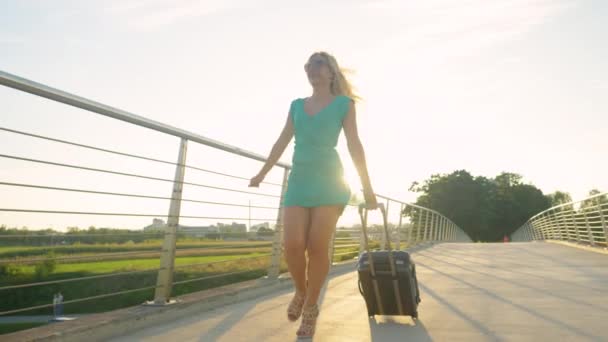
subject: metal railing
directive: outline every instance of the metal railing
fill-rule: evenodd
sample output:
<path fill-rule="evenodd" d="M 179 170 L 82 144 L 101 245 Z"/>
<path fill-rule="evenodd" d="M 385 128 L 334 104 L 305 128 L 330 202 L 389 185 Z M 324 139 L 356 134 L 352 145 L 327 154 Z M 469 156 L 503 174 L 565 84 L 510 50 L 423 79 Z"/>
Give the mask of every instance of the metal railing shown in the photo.
<path fill-rule="evenodd" d="M 389 237 L 394 250 L 399 250 L 415 246 L 419 244 L 433 241 L 442 242 L 472 242 L 466 233 L 447 217 L 434 210 L 388 197 L 380 194 L 376 194 L 379 202 L 384 204 L 388 221 Z M 364 237 L 359 225 L 355 228 L 347 229 L 337 229 L 332 243 L 330 252 L 333 256 L 331 259 L 333 263 L 348 259 L 356 259 L 363 251 L 364 245 L 363 241 Z M 387 245 L 387 239 L 383 229 L 383 223 L 368 227 L 368 236 L 371 249 L 377 248 L 386 249 Z M 380 212 L 375 219 L 381 220 Z M 394 211 L 396 215 L 391 216 Z"/>
<path fill-rule="evenodd" d="M 25 298 L 39 295 L 37 289 L 44 295 L 75 283 L 83 290 L 79 297 L 67 300 L 64 304 L 78 303 L 116 296 L 125 295 L 153 298 L 150 304 L 163 305 L 171 302 L 171 297 L 177 294 L 195 291 L 220 284 L 220 279 L 244 279 L 239 277 L 277 279 L 286 266 L 282 260 L 282 210 L 281 205 L 291 165 L 279 162 L 275 165 L 282 169 L 282 182 L 263 182 L 274 187 L 279 193 L 268 193 L 241 190 L 246 184 L 238 188 L 186 181 L 187 176 L 193 173 L 202 173 L 229 178 L 235 181 L 249 181 L 249 177 L 204 168 L 187 163 L 189 143 L 195 143 L 259 162 L 266 162 L 266 157 L 183 130 L 0 71 L 0 84 L 45 98 L 179 138 L 179 146 L 176 162 L 41 135 L 0 126 L 0 132 L 71 147 L 175 168 L 173 179 L 122 171 L 119 165 L 108 168 L 91 167 L 79 162 L 63 162 L 4 153 L 0 153 L 0 159 L 4 159 L 84 172 L 88 175 L 106 174 L 172 185 L 171 197 L 124 191 L 103 191 L 87 188 L 33 184 L 0 180 L 0 187 L 5 187 L 84 195 L 165 201 L 169 203 L 168 214 L 121 211 L 49 210 L 45 208 L 0 208 L 0 212 L 51 215 L 138 217 L 166 218 L 166 224 L 159 231 L 116 233 L 27 233 L 0 236 L 0 245 L 25 244 L 33 248 L 24 255 L 7 256 L 0 253 L 0 268 L 7 274 L 0 283 L 0 298 Z M 385 200 L 387 209 L 397 207 L 398 224 L 391 227 L 391 237 L 395 239 L 397 248 L 415 245 L 427 241 L 471 241 L 464 232 L 446 217 L 433 210 L 378 195 L 380 199 Z M 207 238 L 213 235 L 214 241 L 191 238 L 185 239 L 181 229 L 180 219 L 198 219 L 275 222 L 273 229 L 262 234 L 221 232 L 207 234 Z M 81 270 L 92 262 L 121 262 L 126 260 L 133 263 L 130 269 L 119 268 L 97 274 L 75 272 L 76 276 L 29 278 L 10 273 L 17 267 L 31 270 L 47 262 L 74 268 L 81 262 Z M 337 229 L 330 248 L 331 262 L 357 257 L 361 250 L 361 231 L 356 229 Z M 230 217 L 214 215 L 184 215 L 181 204 L 272 210 L 275 214 L 273 218 L 249 217 Z M 275 200 L 276 205 L 260 205 L 182 197 L 185 186 Z M 53 306 L 46 297 L 21 307 L 6 302 L 0 309 L 0 316 L 46 309 Z M 115 244 L 109 247 L 87 246 L 90 241 L 124 242 L 128 239 L 147 242 L 141 246 L 124 248 Z M 386 242 L 381 230 L 370 227 L 372 246 L 383 247 Z M 137 281 L 122 284 L 115 280 L 137 276 Z M 151 267 L 145 262 L 135 265 L 140 260 L 156 260 L 157 267 Z M 69 255 L 68 249 L 80 244 L 77 255 Z M 212 260 L 201 262 L 191 258 L 218 256 Z"/>
<path fill-rule="evenodd" d="M 550 208 L 537 214 L 532 217 L 512 234 L 512 241 L 559 240 L 585 244 L 592 246 L 604 247 L 608 247 L 608 193 L 602 193 L 581 200 L 562 204 Z"/>

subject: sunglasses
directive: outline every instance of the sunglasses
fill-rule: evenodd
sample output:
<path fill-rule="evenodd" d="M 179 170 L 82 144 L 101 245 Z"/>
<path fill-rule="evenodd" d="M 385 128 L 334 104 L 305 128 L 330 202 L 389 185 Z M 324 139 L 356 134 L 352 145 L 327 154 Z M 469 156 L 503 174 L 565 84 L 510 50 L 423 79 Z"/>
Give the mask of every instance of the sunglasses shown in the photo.
<path fill-rule="evenodd" d="M 323 65 L 328 65 L 327 61 L 326 61 L 323 59 L 317 58 L 319 59 L 314 59 L 310 61 L 305 64 L 305 68 L 307 69 L 311 67 L 319 67 Z"/>

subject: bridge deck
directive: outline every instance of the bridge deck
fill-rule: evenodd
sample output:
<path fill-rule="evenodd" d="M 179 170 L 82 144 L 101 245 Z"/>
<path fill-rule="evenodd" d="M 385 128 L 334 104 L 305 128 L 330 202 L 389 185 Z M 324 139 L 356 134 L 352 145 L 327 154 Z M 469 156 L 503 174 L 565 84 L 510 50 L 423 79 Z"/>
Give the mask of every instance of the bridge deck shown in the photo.
<path fill-rule="evenodd" d="M 375 320 L 368 319 L 364 302 L 357 288 L 357 274 L 352 272 L 330 277 L 323 293 L 316 341 L 552 341 L 608 341 L 608 256 L 575 248 L 547 243 L 467 244 L 447 243 L 432 246 L 414 253 L 423 300 L 419 307 L 420 319 L 415 322 L 408 317 L 388 317 L 376 316 Z M 210 311 L 191 318 L 149 328 L 115 340 L 120 341 L 294 341 L 297 324 L 288 322 L 285 316 L 286 306 L 290 299 L 290 292 L 284 291 L 276 294 Z"/>

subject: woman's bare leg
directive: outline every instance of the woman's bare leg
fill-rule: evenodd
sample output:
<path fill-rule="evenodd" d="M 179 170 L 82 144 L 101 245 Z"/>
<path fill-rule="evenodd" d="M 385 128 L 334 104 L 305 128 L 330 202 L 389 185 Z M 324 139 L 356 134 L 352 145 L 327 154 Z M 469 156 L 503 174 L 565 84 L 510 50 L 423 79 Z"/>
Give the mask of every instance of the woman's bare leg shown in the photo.
<path fill-rule="evenodd" d="M 310 227 L 308 234 L 307 250 L 308 256 L 308 288 L 307 293 L 306 306 L 311 306 L 317 303 L 320 292 L 329 270 L 329 255 L 328 255 L 331 236 L 335 230 L 337 222 L 340 216 L 341 207 L 337 206 L 319 206 L 312 209 Z"/>
<path fill-rule="evenodd" d="M 297 294 L 306 294 L 306 262 L 305 253 L 307 236 L 310 220 L 310 208 L 292 206 L 284 208 L 284 242 L 285 256 L 287 263 Z"/>

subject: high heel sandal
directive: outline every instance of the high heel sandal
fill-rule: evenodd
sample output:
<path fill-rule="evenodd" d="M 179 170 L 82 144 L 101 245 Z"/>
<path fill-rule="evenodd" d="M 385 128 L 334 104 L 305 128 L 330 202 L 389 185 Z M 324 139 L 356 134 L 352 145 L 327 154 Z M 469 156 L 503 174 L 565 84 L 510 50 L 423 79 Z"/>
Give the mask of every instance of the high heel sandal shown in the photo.
<path fill-rule="evenodd" d="M 297 320 L 300 316 L 301 315 L 303 306 L 305 302 L 306 296 L 305 294 L 298 294 L 296 293 L 292 299 L 289 305 L 287 310 L 288 318 L 292 322 Z"/>
<path fill-rule="evenodd" d="M 319 309 L 317 304 L 310 307 L 305 307 L 302 312 L 302 321 L 300 326 L 296 334 L 299 338 L 297 339 L 312 338 L 315 332 L 316 326 L 316 321 L 319 314 Z"/>

